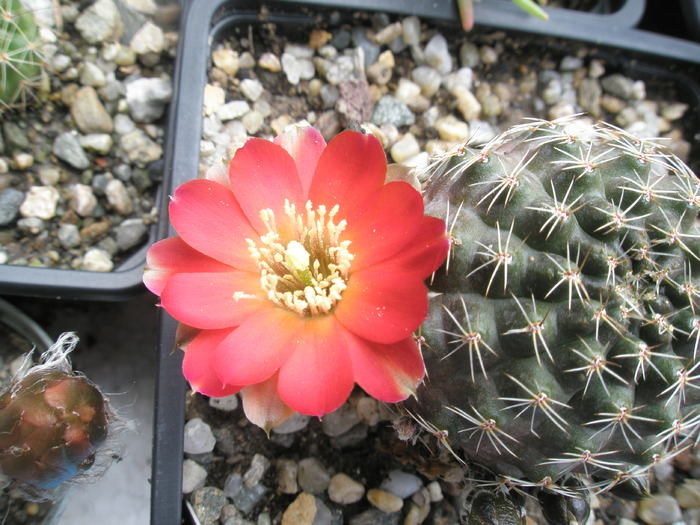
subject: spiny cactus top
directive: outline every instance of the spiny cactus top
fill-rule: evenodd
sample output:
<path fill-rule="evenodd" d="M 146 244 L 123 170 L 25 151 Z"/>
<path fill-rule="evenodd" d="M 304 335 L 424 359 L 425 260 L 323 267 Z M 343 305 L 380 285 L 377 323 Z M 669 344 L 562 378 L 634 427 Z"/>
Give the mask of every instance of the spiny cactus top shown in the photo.
<path fill-rule="evenodd" d="M 636 138 L 610 124 L 580 125 L 581 120 L 569 119 L 555 122 L 533 121 L 512 128 L 477 150 L 465 146 L 435 163 L 426 191 L 427 213 L 446 219 L 453 242 L 447 264 L 435 277 L 429 317 L 422 329 L 428 378 L 408 410 L 445 446 L 482 467 L 492 486 L 545 489 L 547 493 L 570 495 L 579 491 L 570 480 L 573 474 L 583 475 L 588 486 L 641 495 L 649 466 L 694 444 L 700 425 L 700 365 L 697 359 L 700 340 L 700 236 L 696 224 L 700 201 L 700 185 L 688 167 L 660 144 Z"/>
<path fill-rule="evenodd" d="M 106 441 L 112 416 L 106 400 L 96 386 L 84 377 L 73 372 L 66 358 L 67 353 L 75 346 L 77 339 L 73 334 L 64 334 L 50 350 L 42 357 L 43 363 L 30 368 L 20 371 L 7 390 L 0 395 L 0 479 L 26 487 L 32 495 L 46 495 L 41 492 L 54 488 L 92 466 L 98 449 Z"/>

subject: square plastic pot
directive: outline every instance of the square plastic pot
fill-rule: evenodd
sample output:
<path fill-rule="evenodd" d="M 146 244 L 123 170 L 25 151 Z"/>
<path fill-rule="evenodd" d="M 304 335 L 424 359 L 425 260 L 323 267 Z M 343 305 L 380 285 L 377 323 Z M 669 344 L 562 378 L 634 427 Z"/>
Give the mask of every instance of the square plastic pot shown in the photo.
<path fill-rule="evenodd" d="M 175 187 L 197 176 L 198 171 L 204 92 L 211 48 L 236 29 L 260 23 L 259 2 L 250 0 L 190 0 L 183 17 L 175 75 L 175 82 L 168 142 L 165 152 L 165 171 L 166 175 L 159 238 L 175 235 L 167 220 L 165 200 Z M 611 14 L 579 13 L 550 9 L 550 22 L 533 20 L 506 0 L 489 0 L 476 4 L 477 24 L 494 28 L 561 37 L 600 45 L 607 60 L 621 72 L 640 78 L 664 78 L 691 107 L 686 118 L 699 128 L 700 88 L 686 78 L 643 62 L 683 63 L 691 68 L 700 62 L 700 45 L 635 29 L 630 25 L 613 32 L 598 26 L 602 18 L 609 17 L 618 25 L 620 13 L 630 13 L 633 5 L 644 4 L 636 0 L 618 3 L 619 9 Z M 182 375 L 182 352 L 174 348 L 177 322 L 162 310 L 159 331 L 159 363 L 155 406 L 151 521 L 152 525 L 174 525 L 189 521 L 189 511 L 183 512 L 182 471 L 186 384 Z M 308 0 L 302 3 L 290 0 L 268 1 L 265 21 L 297 28 L 312 23 L 312 17 L 302 14 L 299 4 L 327 13 L 332 10 L 357 11 L 379 11 L 402 16 L 414 15 L 456 29 L 459 25 L 455 5 L 450 0 Z M 630 54 L 636 59 L 630 61 L 623 56 Z"/>

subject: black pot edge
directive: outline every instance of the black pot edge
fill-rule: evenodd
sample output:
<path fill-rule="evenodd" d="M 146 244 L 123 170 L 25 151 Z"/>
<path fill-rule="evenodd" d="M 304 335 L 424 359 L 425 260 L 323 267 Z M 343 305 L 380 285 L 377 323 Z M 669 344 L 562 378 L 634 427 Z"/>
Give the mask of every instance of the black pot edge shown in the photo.
<path fill-rule="evenodd" d="M 681 6 L 687 29 L 691 35 L 696 41 L 700 42 L 700 0 L 681 0 Z"/>
<path fill-rule="evenodd" d="M 191 178 L 198 170 L 198 163 L 203 91 L 200 87 L 206 83 L 206 72 L 212 35 L 226 27 L 230 17 L 238 9 L 244 8 L 258 10 L 259 2 L 248 0 L 228 0 L 204 1 L 190 0 L 182 19 L 177 62 L 174 77 L 174 100 L 187 100 L 187 105 L 180 104 L 171 106 L 165 161 L 165 180 L 170 180 L 168 191 Z M 159 358 L 155 400 L 153 453 L 152 460 L 151 525 L 173 525 L 183 523 L 182 477 L 183 433 L 187 385 L 182 374 L 182 352 L 174 349 L 177 321 L 161 310 L 159 321 Z M 422 18 L 455 22 L 452 0 L 405 0 L 394 2 L 389 6 L 381 5 L 379 0 L 305 0 L 306 5 L 325 7 L 342 6 L 350 10 L 371 10 L 418 16 Z M 700 45 L 691 46 L 683 41 L 630 28 L 625 34 L 630 40 L 622 47 L 658 56 L 658 45 L 671 41 L 675 59 L 700 63 Z M 482 17 L 483 25 L 536 33 L 541 31 L 530 31 L 522 26 L 523 18 L 516 12 L 500 13 L 497 21 L 477 11 L 477 17 Z M 167 223 L 166 208 L 162 212 L 159 239 L 176 234 Z M 599 44 L 597 39 L 578 37 L 559 28 L 559 34 L 546 33 L 564 38 Z M 294 0 L 274 0 L 270 5 L 299 4 Z M 590 38 L 589 28 L 580 27 L 577 32 Z M 695 51 L 694 60 L 688 60 L 686 55 L 691 48 Z M 606 46 L 617 47 L 609 42 L 617 37 L 606 38 Z M 556 27 L 557 19 L 551 16 L 549 24 Z M 654 40 L 657 44 L 640 42 L 646 38 Z M 477 10 L 486 3 L 476 4 Z"/>

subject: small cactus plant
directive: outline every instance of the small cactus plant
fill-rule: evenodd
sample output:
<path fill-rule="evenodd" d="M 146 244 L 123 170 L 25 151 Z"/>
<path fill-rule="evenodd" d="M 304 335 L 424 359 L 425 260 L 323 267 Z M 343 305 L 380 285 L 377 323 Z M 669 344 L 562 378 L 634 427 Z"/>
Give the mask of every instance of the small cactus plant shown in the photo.
<path fill-rule="evenodd" d="M 22 6 L 19 0 L 0 0 L 0 114 L 4 109 L 24 105 L 36 87 L 40 86 L 43 75 L 43 59 L 40 49 L 40 40 L 39 29 L 31 12 Z"/>
<path fill-rule="evenodd" d="M 6 390 L 0 396 L 0 479 L 4 484 L 23 489 L 28 495 L 41 498 L 51 498 L 53 490 L 91 467 L 101 446 L 106 442 L 114 417 L 106 400 L 98 388 L 85 377 L 73 372 L 66 357 L 79 340 L 73 333 L 66 333 L 48 350 L 42 355 L 40 364 L 31 367 L 31 358 L 27 356 L 22 367 Z"/>
<path fill-rule="evenodd" d="M 434 163 L 426 190 L 426 213 L 445 219 L 453 242 L 445 266 L 434 276 L 430 313 L 421 330 L 427 374 L 425 383 L 406 408 L 445 456 L 454 455 L 479 486 L 470 523 L 497 523 L 484 516 L 509 516 L 512 510 L 503 501 L 519 493 L 535 493 L 550 524 L 586 519 L 588 490 L 611 491 L 633 499 L 646 495 L 648 471 L 656 463 L 696 444 L 700 425 L 700 234 L 696 224 L 700 203 L 700 185 L 691 170 L 667 149 L 652 141 L 638 139 L 613 126 L 570 118 L 553 122 L 533 121 L 511 128 L 478 150 L 465 146 Z"/>

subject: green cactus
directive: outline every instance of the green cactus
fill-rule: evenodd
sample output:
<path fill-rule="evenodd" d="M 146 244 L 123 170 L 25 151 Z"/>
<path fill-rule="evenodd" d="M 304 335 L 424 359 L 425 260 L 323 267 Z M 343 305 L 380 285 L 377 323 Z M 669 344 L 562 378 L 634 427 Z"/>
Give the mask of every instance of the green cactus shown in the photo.
<path fill-rule="evenodd" d="M 73 372 L 66 357 L 78 341 L 74 334 L 66 333 L 43 356 L 40 364 L 30 367 L 30 358 L 25 359 L 25 364 L 9 386 L 0 396 L 0 479 L 39 497 L 50 496 L 50 491 L 93 466 L 98 449 L 106 442 L 113 417 L 107 401 L 97 387 L 83 376 Z"/>
<path fill-rule="evenodd" d="M 700 207 L 700 185 L 691 170 L 668 150 L 652 141 L 640 140 L 609 124 L 585 125 L 573 118 L 552 122 L 534 121 L 511 128 L 478 150 L 464 146 L 434 163 L 426 189 L 427 213 L 446 219 L 453 244 L 445 267 L 434 276 L 430 313 L 421 330 L 428 379 L 406 408 L 436 447 L 462 461 L 482 488 L 506 493 L 535 492 L 550 523 L 568 523 L 568 519 L 586 519 L 588 490 L 611 491 L 630 498 L 644 497 L 651 465 L 695 444 L 700 426 L 700 360 L 700 233 L 695 225 Z"/>
<path fill-rule="evenodd" d="M 3 109 L 25 104 L 28 98 L 32 96 L 33 90 L 41 85 L 44 74 L 43 69 L 43 58 L 39 48 L 41 44 L 38 27 L 31 12 L 25 9 L 18 0 L 0 0 L 0 114 Z"/>

